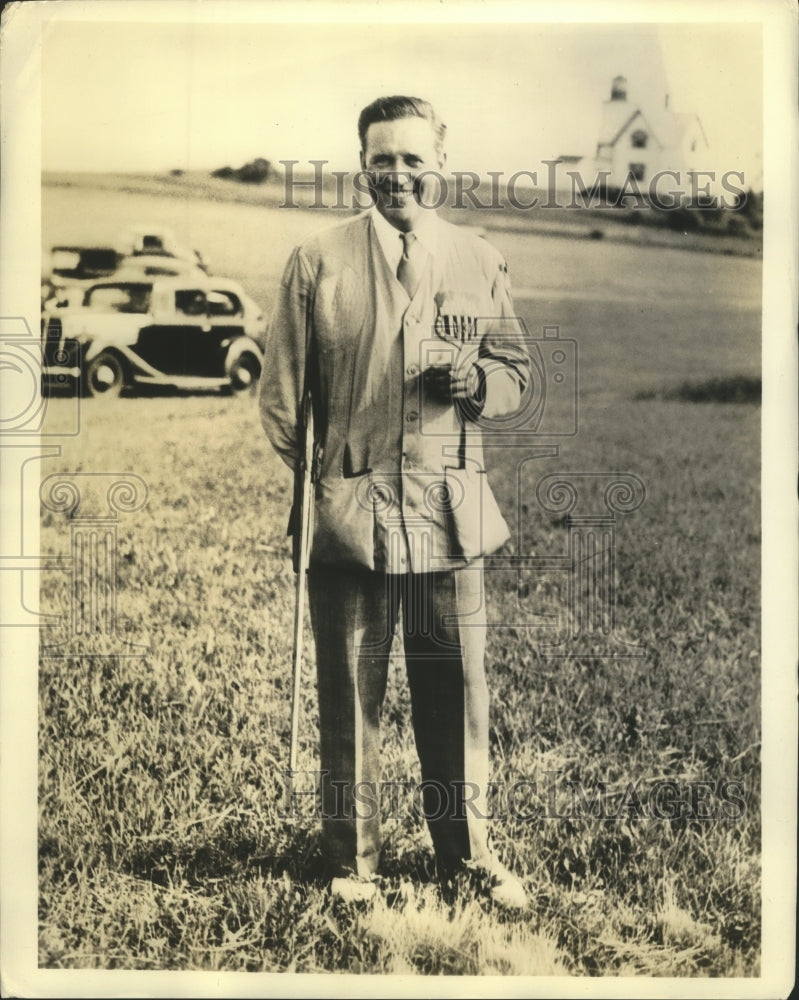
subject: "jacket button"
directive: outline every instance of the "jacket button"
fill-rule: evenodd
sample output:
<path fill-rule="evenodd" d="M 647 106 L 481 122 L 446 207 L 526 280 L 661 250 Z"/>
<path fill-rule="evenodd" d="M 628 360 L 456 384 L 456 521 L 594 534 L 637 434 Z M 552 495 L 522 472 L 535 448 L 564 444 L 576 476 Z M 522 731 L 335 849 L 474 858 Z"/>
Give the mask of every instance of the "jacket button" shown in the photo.
<path fill-rule="evenodd" d="M 418 417 L 418 413 L 411 411 L 406 416 L 406 421 L 410 423 L 415 421 Z"/>
<path fill-rule="evenodd" d="M 415 375 L 419 373 L 419 366 L 413 364 L 408 367 L 407 372 L 410 375 Z"/>

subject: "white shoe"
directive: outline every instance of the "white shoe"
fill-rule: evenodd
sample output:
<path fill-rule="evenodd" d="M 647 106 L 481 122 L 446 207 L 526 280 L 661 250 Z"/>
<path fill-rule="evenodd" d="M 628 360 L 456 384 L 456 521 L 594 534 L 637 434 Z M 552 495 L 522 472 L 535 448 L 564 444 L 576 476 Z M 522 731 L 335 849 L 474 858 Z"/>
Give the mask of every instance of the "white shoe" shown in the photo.
<path fill-rule="evenodd" d="M 527 894 L 520 880 L 507 869 L 493 854 L 484 859 L 465 862 L 466 869 L 482 883 L 482 887 L 492 902 L 501 908 L 509 910 L 519 910 L 527 908 L 529 901 Z"/>
<path fill-rule="evenodd" d="M 345 877 L 334 877 L 330 884 L 330 893 L 332 898 L 345 903 L 364 903 L 373 900 L 377 893 L 377 886 L 375 882 L 355 875 Z"/>

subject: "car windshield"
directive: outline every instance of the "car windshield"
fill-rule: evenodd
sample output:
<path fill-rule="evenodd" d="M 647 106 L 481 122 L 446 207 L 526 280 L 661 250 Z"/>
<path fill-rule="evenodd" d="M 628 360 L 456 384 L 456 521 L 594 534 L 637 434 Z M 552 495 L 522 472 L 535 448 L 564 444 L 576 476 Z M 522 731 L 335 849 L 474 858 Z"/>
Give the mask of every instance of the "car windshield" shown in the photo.
<path fill-rule="evenodd" d="M 151 286 L 147 285 L 129 285 L 115 285 L 99 286 L 89 290 L 86 296 L 84 304 L 88 308 L 100 310 L 133 313 L 145 313 L 149 310 Z"/>

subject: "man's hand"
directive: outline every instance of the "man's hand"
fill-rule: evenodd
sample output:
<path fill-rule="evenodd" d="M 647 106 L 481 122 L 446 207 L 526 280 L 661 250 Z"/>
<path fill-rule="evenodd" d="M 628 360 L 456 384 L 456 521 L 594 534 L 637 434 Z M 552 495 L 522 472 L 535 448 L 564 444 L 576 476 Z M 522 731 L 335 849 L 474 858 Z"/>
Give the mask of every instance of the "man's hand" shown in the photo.
<path fill-rule="evenodd" d="M 473 403 L 481 403 L 484 395 L 481 369 L 476 364 L 472 363 L 465 367 L 461 366 L 454 367 L 451 363 L 432 366 L 425 371 L 425 385 L 440 399 L 464 400 Z"/>

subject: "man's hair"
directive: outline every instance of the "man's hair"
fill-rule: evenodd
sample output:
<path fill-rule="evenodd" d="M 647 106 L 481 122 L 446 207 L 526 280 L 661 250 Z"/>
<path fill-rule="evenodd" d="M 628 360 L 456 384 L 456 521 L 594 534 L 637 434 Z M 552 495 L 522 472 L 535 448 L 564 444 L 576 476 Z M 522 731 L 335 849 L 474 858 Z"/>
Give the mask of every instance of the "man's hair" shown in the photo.
<path fill-rule="evenodd" d="M 404 96 L 379 97 L 361 111 L 358 121 L 358 132 L 362 150 L 365 150 L 367 132 L 370 125 L 379 122 L 396 120 L 409 117 L 418 117 L 428 121 L 434 131 L 436 151 L 441 153 L 446 133 L 446 126 L 438 117 L 432 105 L 424 99 Z"/>

